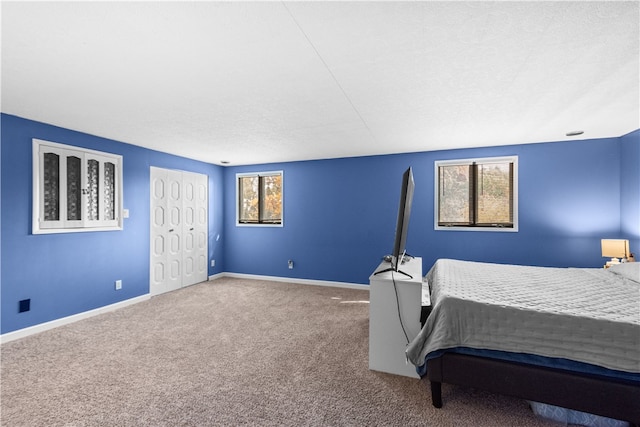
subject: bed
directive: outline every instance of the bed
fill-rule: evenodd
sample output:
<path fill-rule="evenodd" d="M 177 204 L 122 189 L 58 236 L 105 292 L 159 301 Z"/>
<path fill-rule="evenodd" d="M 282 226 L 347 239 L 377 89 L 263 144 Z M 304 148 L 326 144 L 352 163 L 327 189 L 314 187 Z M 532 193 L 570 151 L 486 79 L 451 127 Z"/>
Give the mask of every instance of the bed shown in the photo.
<path fill-rule="evenodd" d="M 548 404 L 640 425 L 640 263 L 626 263 L 606 269 L 537 267 L 495 264 L 445 259 L 439 259 L 425 276 L 430 288 L 432 309 L 422 329 L 407 347 L 407 357 L 417 368 L 418 374 L 430 381 L 433 406 L 442 407 L 441 384 L 447 383 L 473 387 L 526 399 L 533 403 Z"/>

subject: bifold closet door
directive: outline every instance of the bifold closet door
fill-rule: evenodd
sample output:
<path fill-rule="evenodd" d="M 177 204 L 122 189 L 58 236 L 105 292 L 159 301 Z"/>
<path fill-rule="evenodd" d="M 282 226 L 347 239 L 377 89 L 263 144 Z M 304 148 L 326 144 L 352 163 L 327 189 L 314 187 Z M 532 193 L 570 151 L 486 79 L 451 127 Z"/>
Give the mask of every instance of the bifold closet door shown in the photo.
<path fill-rule="evenodd" d="M 155 295 L 207 280 L 208 206 L 208 180 L 206 175 L 151 167 L 151 219 L 150 294 Z"/>
<path fill-rule="evenodd" d="M 208 183 L 206 175 L 186 172 L 182 172 L 183 204 L 183 276 L 183 286 L 202 282 L 208 280 L 207 256 L 208 241 L 207 237 L 208 213 L 207 205 L 208 197 Z"/>

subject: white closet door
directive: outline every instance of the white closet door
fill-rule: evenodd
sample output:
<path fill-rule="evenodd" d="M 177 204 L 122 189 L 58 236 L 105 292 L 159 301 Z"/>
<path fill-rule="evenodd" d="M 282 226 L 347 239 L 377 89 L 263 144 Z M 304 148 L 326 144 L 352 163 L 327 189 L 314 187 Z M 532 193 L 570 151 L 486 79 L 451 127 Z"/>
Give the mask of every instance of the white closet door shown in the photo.
<path fill-rule="evenodd" d="M 195 226 L 196 204 L 196 177 L 192 174 L 186 172 L 182 174 L 183 204 L 183 214 L 184 218 L 182 263 L 184 268 L 183 273 L 183 287 L 198 282 L 195 276 L 196 268 L 196 235 Z"/>
<path fill-rule="evenodd" d="M 169 186 L 168 177 L 168 171 L 151 167 L 150 210 L 150 245 L 151 249 L 150 262 L 150 293 L 153 295 L 169 291 L 168 284 L 168 248 L 169 244 L 168 239 L 168 220 L 169 214 L 167 207 Z"/>
<path fill-rule="evenodd" d="M 194 254 L 195 266 L 195 277 L 196 283 L 208 280 L 208 176 L 197 173 L 195 185 L 195 194 L 196 202 L 194 227 L 195 229 L 195 243 L 196 249 Z"/>
<path fill-rule="evenodd" d="M 208 179 L 206 175 L 162 169 L 151 167 L 151 242 L 150 293 L 153 295 L 177 289 L 207 280 L 208 274 L 207 262 L 208 256 Z"/>
<path fill-rule="evenodd" d="M 167 269 L 168 267 L 167 284 L 168 290 L 174 290 L 182 287 L 182 277 L 184 272 L 183 257 L 183 218 L 184 214 L 182 206 L 183 202 L 182 179 L 182 173 L 178 171 L 167 170 L 168 193 L 167 202 L 168 222 L 167 220 L 168 228 L 167 232 L 168 246 Z"/>

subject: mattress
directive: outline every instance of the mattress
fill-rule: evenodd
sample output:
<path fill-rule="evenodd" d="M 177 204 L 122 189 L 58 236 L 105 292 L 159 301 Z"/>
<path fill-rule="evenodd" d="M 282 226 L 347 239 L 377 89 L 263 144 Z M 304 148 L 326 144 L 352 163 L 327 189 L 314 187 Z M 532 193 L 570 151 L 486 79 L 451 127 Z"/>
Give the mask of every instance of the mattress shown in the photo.
<path fill-rule="evenodd" d="M 436 351 L 461 347 L 484 350 L 492 350 L 566 359 L 624 372 L 640 373 L 640 263 L 629 263 L 607 269 L 536 267 L 483 263 L 446 259 L 439 259 L 426 276 L 431 289 L 432 311 L 423 328 L 407 348 L 407 357 L 417 367 L 424 365 L 426 355 Z"/>

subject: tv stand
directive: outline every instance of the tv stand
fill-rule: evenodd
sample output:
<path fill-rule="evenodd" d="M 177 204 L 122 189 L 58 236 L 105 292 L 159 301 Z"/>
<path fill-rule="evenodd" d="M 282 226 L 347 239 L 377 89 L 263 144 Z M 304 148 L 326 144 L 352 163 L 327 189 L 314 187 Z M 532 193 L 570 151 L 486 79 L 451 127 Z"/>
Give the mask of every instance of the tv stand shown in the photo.
<path fill-rule="evenodd" d="M 395 270 L 389 268 L 388 262 L 382 262 L 370 277 L 369 360 L 369 369 L 416 378 L 419 378 L 414 365 L 407 362 L 405 351 L 408 343 L 402 328 L 403 325 L 409 340 L 415 338 L 421 329 L 420 319 L 423 283 L 422 278 L 422 259 L 417 257 L 409 260 L 402 265 L 403 270 L 402 275 L 395 275 Z M 398 300 L 396 305 L 396 291 Z M 402 317 L 402 326 L 399 322 Z"/>

